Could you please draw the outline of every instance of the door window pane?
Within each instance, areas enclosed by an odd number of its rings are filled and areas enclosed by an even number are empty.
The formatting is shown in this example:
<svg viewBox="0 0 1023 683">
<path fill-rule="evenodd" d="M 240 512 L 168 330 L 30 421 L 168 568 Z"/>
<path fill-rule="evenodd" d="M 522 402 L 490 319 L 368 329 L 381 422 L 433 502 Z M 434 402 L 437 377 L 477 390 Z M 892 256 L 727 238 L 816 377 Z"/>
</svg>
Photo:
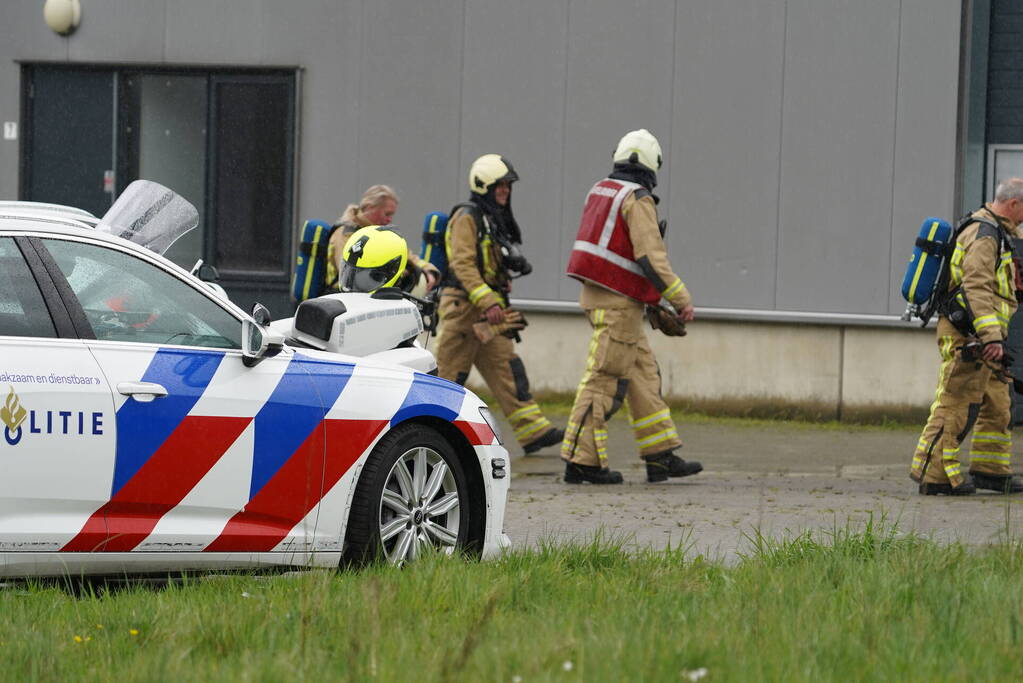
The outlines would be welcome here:
<svg viewBox="0 0 1023 683">
<path fill-rule="evenodd" d="M 221 270 L 287 273 L 285 236 L 290 220 L 287 200 L 290 180 L 289 171 L 291 85 L 284 82 L 217 81 L 215 89 L 216 150 L 215 154 L 216 264 Z"/>
<path fill-rule="evenodd" d="M 160 183 L 174 190 L 197 208 L 201 216 L 205 206 L 205 176 L 207 97 L 207 76 L 189 76 L 165 74 L 139 74 L 127 79 L 129 87 L 139 87 L 138 177 Z M 164 253 L 165 257 L 188 270 L 202 255 L 206 220 L 201 220 L 198 228 L 191 231 L 178 240 Z"/>
<path fill-rule="evenodd" d="M 22 256 L 20 251 L 12 238 L 0 238 L 0 336 L 37 337 L 56 337 L 55 329 L 35 280 Z"/>
<path fill-rule="evenodd" d="M 45 240 L 45 244 L 65 276 L 83 308 L 97 339 L 104 340 L 240 349 L 241 322 L 202 293 L 161 269 L 140 259 L 113 249 L 71 241 Z"/>
</svg>

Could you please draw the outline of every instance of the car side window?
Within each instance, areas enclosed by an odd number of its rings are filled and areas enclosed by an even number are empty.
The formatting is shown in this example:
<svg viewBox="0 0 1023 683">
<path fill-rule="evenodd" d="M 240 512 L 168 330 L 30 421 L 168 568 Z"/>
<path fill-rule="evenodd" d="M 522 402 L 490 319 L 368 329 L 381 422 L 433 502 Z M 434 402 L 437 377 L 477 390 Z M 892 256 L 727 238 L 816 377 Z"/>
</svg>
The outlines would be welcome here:
<svg viewBox="0 0 1023 683">
<path fill-rule="evenodd" d="M 73 241 L 48 239 L 43 242 L 67 280 L 83 309 L 97 339 L 102 340 L 237 349 L 241 348 L 241 322 L 227 311 L 189 285 L 150 263 L 115 249 Z"/>
<path fill-rule="evenodd" d="M 17 245 L 11 237 L 0 238 L 0 336 L 35 337 L 56 337 L 56 331 L 35 280 Z"/>
</svg>

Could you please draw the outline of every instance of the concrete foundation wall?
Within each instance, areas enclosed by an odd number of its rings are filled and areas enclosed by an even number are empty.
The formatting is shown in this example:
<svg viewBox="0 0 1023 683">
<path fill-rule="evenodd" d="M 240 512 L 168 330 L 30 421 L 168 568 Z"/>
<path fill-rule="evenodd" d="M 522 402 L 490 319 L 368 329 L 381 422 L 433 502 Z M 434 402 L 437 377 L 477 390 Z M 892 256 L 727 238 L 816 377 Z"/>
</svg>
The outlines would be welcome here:
<svg viewBox="0 0 1023 683">
<path fill-rule="evenodd" d="M 933 329 L 810 325 L 698 320 L 690 325 L 686 338 L 668 338 L 652 330 L 646 331 L 662 371 L 664 395 L 670 399 L 691 401 L 697 410 L 702 402 L 742 411 L 744 402 L 763 410 L 771 405 L 798 406 L 832 417 L 868 412 L 900 414 L 925 411 L 932 400 L 939 364 Z M 531 312 L 518 351 L 526 366 L 533 392 L 574 393 L 585 366 L 590 329 L 583 315 L 576 313 L 552 314 Z M 483 387 L 480 376 L 474 372 L 469 381 L 471 386 Z"/>
</svg>

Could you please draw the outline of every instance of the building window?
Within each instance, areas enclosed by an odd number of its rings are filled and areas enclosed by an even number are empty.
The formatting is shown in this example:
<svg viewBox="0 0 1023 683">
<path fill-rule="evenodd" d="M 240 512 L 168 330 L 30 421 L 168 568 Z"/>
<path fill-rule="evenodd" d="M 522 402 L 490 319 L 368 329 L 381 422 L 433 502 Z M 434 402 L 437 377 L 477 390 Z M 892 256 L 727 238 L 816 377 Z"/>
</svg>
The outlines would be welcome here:
<svg viewBox="0 0 1023 683">
<path fill-rule="evenodd" d="M 165 256 L 188 269 L 200 258 L 219 269 L 222 283 L 237 303 L 247 308 L 258 297 L 273 310 L 287 304 L 293 216 L 293 198 L 296 76 L 294 70 L 256 69 L 196 69 L 160 67 L 24 64 L 23 69 L 23 130 L 21 199 L 73 205 L 102 216 L 122 189 L 139 177 L 169 186 L 196 206 L 200 214 L 200 227 L 174 244 Z"/>
</svg>

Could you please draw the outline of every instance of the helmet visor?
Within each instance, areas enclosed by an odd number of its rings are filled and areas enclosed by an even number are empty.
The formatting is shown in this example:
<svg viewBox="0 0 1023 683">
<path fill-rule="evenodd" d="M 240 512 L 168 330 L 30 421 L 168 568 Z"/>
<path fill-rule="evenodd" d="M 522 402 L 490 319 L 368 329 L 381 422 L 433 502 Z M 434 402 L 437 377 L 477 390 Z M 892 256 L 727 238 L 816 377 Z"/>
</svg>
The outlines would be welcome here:
<svg viewBox="0 0 1023 683">
<path fill-rule="evenodd" d="M 340 288 L 344 291 L 370 293 L 382 287 L 389 286 L 397 279 L 402 259 L 400 255 L 384 264 L 372 267 L 362 267 L 349 263 L 344 263 L 340 276 Z"/>
</svg>

